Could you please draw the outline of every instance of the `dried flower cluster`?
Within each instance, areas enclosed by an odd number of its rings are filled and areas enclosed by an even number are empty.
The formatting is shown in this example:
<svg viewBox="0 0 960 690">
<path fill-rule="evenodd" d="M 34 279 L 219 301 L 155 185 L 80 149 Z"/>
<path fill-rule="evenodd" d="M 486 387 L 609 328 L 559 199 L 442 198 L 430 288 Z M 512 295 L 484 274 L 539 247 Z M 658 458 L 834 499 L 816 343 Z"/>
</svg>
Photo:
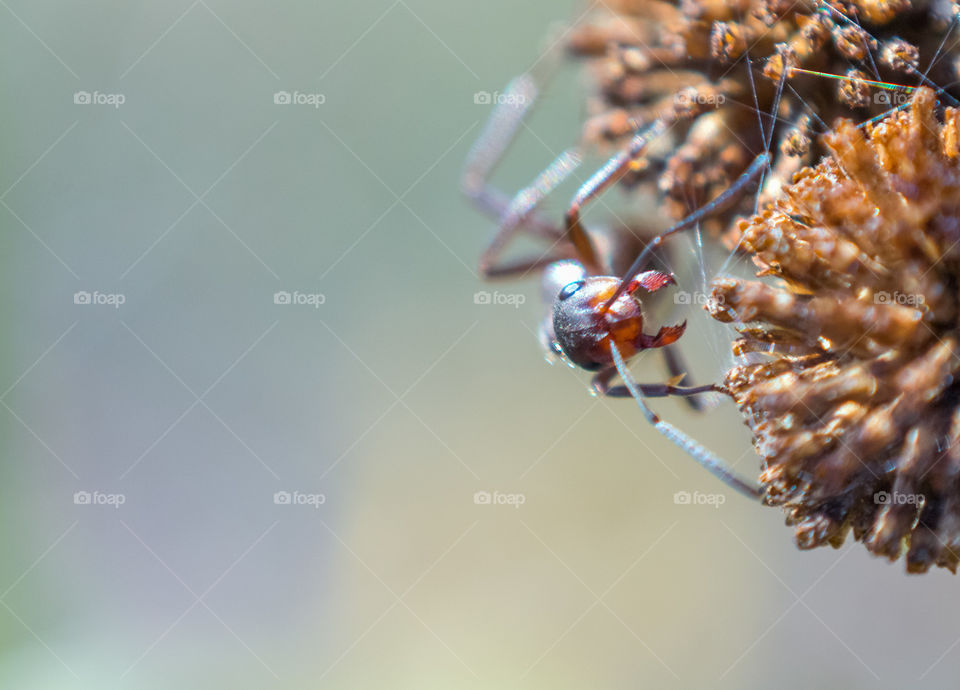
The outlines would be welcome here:
<svg viewBox="0 0 960 690">
<path fill-rule="evenodd" d="M 584 138 L 595 145 L 621 147 L 635 131 L 659 117 L 677 121 L 668 140 L 648 155 L 622 183 L 630 185 L 655 176 L 666 213 L 676 219 L 723 192 L 765 146 L 756 111 L 771 113 L 782 73 L 787 72 L 775 132 L 773 170 L 762 191 L 762 199 L 772 198 L 797 170 L 819 159 L 822 152 L 815 134 L 827 130 L 836 117 L 856 115 L 860 120 L 882 112 L 906 97 L 903 93 L 876 87 L 863 80 L 883 81 L 895 84 L 957 84 L 960 45 L 946 38 L 955 10 L 952 0 L 830 0 L 684 0 L 673 3 L 654 0 L 621 0 L 603 2 L 570 36 L 569 50 L 587 61 L 591 87 Z M 726 231 L 737 211 L 750 207 L 751 201 L 714 221 L 710 230 Z M 809 72 L 821 72 L 851 79 L 830 80 Z"/>
<path fill-rule="evenodd" d="M 730 279 L 715 280 L 709 311 L 715 319 L 738 324 L 742 336 L 733 347 L 741 362 L 729 371 L 724 382 L 753 432 L 755 448 L 763 460 L 761 479 L 766 504 L 783 506 L 801 548 L 841 544 L 850 530 L 872 552 L 894 559 L 905 553 L 908 571 L 925 572 L 932 564 L 956 571 L 960 556 L 960 338 L 960 111 L 948 107 L 938 116 L 935 92 L 918 88 L 908 108 L 896 111 L 874 126 L 859 127 L 844 119 L 822 139 L 830 155 L 804 171 L 755 217 L 738 223 L 743 245 L 761 269 L 759 275 L 776 277 L 776 283 Z"/>
<path fill-rule="evenodd" d="M 960 344 L 960 44 L 955 0 L 604 0 L 569 34 L 568 50 L 586 63 L 591 82 L 583 141 L 603 152 L 622 151 L 642 128 L 661 119 L 670 130 L 650 145 L 617 184 L 629 188 L 655 180 L 664 215 L 679 219 L 727 190 L 769 145 L 772 171 L 757 192 L 703 226 L 755 260 L 765 281 L 715 280 L 708 309 L 713 319 L 737 325 L 736 362 L 723 384 L 743 414 L 763 464 L 760 478 L 765 504 L 782 506 L 801 548 L 842 544 L 850 532 L 872 552 L 895 560 L 904 554 L 909 572 L 924 572 L 934 565 L 955 571 L 960 561 Z M 602 255 L 614 266 L 630 264 L 637 250 L 611 246 Z M 746 220 L 756 202 L 763 211 Z"/>
</svg>

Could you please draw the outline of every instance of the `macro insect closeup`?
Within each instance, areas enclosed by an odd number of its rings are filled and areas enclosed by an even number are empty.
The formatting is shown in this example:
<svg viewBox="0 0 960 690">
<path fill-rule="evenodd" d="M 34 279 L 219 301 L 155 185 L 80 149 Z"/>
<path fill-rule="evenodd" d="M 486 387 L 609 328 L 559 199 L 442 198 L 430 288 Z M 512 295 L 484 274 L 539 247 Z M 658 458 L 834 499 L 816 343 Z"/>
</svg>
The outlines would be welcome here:
<svg viewBox="0 0 960 690">
<path fill-rule="evenodd" d="M 955 571 L 960 557 L 960 392 L 953 379 L 960 362 L 958 285 L 960 281 L 960 43 L 957 6 L 951 2 L 823 1 L 657 2 L 640 0 L 598 4 L 563 35 L 567 59 L 583 63 L 588 79 L 581 138 L 516 194 L 504 194 L 489 179 L 520 129 L 544 80 L 529 73 L 512 80 L 505 93 L 521 97 L 496 106 L 464 169 L 463 192 L 498 225 L 494 238 L 480 260 L 480 272 L 489 279 L 540 275 L 546 309 L 540 340 L 549 352 L 593 373 L 593 393 L 633 399 L 652 426 L 735 490 L 783 510 L 801 548 L 843 544 L 848 534 L 891 561 L 904 556 L 908 572 L 924 572 L 934 565 Z M 731 325 L 733 363 L 718 382 L 692 382 L 677 347 L 687 323 L 654 323 L 643 305 L 678 286 L 672 237 L 692 233 L 729 256 L 720 271 L 708 277 L 710 301 L 695 317 Z M 753 438 L 756 475 L 740 477 L 716 454 L 649 409 L 647 398 L 681 396 L 697 410 L 705 393 L 719 393 L 737 406 Z M 651 195 L 665 231 L 640 222 L 611 223 L 615 230 L 588 227 L 584 209 L 614 187 L 626 196 Z M 562 217 L 550 218 L 539 206 L 591 154 L 608 160 L 581 182 Z M 627 364 L 648 349 L 663 352 L 667 373 L 662 382 L 635 382 Z M 540 243 L 541 251 L 519 259 L 503 259 L 508 243 L 520 234 Z M 746 280 L 725 270 L 732 261 L 752 262 L 757 280 Z"/>
</svg>

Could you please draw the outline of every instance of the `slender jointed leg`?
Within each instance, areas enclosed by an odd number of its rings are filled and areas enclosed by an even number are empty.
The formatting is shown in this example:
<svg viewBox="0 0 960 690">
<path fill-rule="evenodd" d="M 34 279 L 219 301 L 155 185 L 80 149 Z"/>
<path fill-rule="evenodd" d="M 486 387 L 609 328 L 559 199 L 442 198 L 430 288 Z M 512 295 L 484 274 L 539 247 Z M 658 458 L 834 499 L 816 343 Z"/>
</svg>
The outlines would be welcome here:
<svg viewBox="0 0 960 690">
<path fill-rule="evenodd" d="M 664 360 L 665 366 L 671 377 L 672 381 L 682 384 L 690 379 L 687 368 L 682 356 L 676 348 L 665 347 L 660 350 Z M 698 412 L 703 411 L 704 407 L 699 397 L 694 396 L 690 396 L 683 399 L 694 410 Z"/>
<path fill-rule="evenodd" d="M 504 267 L 496 265 L 497 260 L 509 242 L 521 228 L 528 227 L 527 222 L 539 204 L 561 183 L 573 172 L 580 163 L 580 158 L 576 150 L 572 149 L 563 153 L 555 160 L 529 185 L 516 194 L 499 217 L 499 225 L 496 235 L 481 256 L 479 264 L 480 271 L 485 277 L 504 276 Z M 526 271 L 540 266 L 546 258 L 542 256 L 516 264 L 511 269 L 511 273 L 524 272 L 518 269 L 526 265 Z M 561 243 L 563 238 L 560 229 L 551 226 L 550 232 L 545 236 L 554 245 Z M 570 257 L 568 255 L 553 256 L 551 260 Z M 541 232 L 536 234 L 545 235 Z"/>
<path fill-rule="evenodd" d="M 672 425 L 664 421 L 649 408 L 644 399 L 645 395 L 642 388 L 634 380 L 616 346 L 611 342 L 611 352 L 614 361 L 614 365 L 630 394 L 634 398 L 647 420 L 664 436 L 684 451 L 702 466 L 730 487 L 753 499 L 758 499 L 762 493 L 754 485 L 736 476 L 724 460 Z"/>
<path fill-rule="evenodd" d="M 507 86 L 502 99 L 498 100 L 481 133 L 468 154 L 461 180 L 461 188 L 464 194 L 486 213 L 498 217 L 509 204 L 509 197 L 489 185 L 489 178 L 511 144 L 525 117 L 536 101 L 538 89 L 531 74 L 523 74 L 513 79 Z"/>
<path fill-rule="evenodd" d="M 468 153 L 461 180 L 461 190 L 482 213 L 499 220 L 510 206 L 510 197 L 488 183 L 490 177 L 512 143 L 526 116 L 535 104 L 538 93 L 538 88 L 532 74 L 522 74 L 510 82 L 494 107 L 480 135 Z M 527 228 L 535 234 L 555 238 L 557 230 L 554 224 L 536 214 L 527 219 Z"/>
<path fill-rule="evenodd" d="M 667 397 L 672 396 L 683 397 L 689 400 L 693 400 L 699 395 L 707 393 L 721 392 L 720 388 L 714 385 L 707 385 L 695 387 L 686 387 L 673 385 L 668 383 L 646 384 L 636 383 L 638 389 L 642 391 L 643 397 Z M 627 385 L 611 385 L 611 381 L 618 373 L 616 366 L 609 366 L 596 373 L 591 382 L 591 389 L 598 395 L 618 398 L 631 397 L 632 395 Z"/>
<path fill-rule="evenodd" d="M 489 178 L 513 142 L 526 117 L 535 104 L 539 93 L 538 83 L 545 83 L 550 79 L 563 56 L 558 42 L 551 45 L 529 71 L 516 77 L 509 82 L 503 93 L 498 95 L 496 103 L 480 135 L 468 153 L 461 181 L 462 192 L 483 211 L 498 219 L 509 205 L 510 197 L 489 185 Z M 554 230 L 552 224 L 548 228 Z"/>
<path fill-rule="evenodd" d="M 566 214 L 566 227 L 567 235 L 577 251 L 579 259 L 591 274 L 602 274 L 602 265 L 580 221 L 580 214 L 585 205 L 619 180 L 627 173 L 632 162 L 641 155 L 649 143 L 666 131 L 667 125 L 664 120 L 658 119 L 636 135 L 627 148 L 612 157 L 579 188 Z"/>
<path fill-rule="evenodd" d="M 709 216 L 725 211 L 738 201 L 751 183 L 765 171 L 769 165 L 770 159 L 768 153 L 761 153 L 754 160 L 745 172 L 739 177 L 737 181 L 716 198 L 654 238 L 645 246 L 627 272 L 622 283 L 605 306 L 606 310 L 629 286 L 630 278 L 643 268 L 653 252 L 670 236 L 693 227 Z"/>
<path fill-rule="evenodd" d="M 559 261 L 570 258 L 569 254 L 560 251 L 546 253 L 544 256 L 524 258 L 503 262 L 481 268 L 481 274 L 483 278 L 488 280 L 493 279 L 522 277 L 531 272 L 540 271 Z"/>
<path fill-rule="evenodd" d="M 491 243 L 481 256 L 479 270 L 485 278 L 506 277 L 539 269 L 559 259 L 570 258 L 571 252 L 558 252 L 504 264 L 497 264 L 500 255 L 513 236 L 520 230 L 544 239 L 555 245 L 563 238 L 563 230 L 536 212 L 537 205 L 581 163 L 578 153 L 573 149 L 564 152 L 527 187 L 512 198 L 489 184 L 489 178 L 514 140 L 525 118 L 534 105 L 539 91 L 533 74 L 524 74 L 512 80 L 500 96 L 481 134 L 468 154 L 461 182 L 462 191 L 481 211 L 498 221 L 498 231 Z"/>
</svg>

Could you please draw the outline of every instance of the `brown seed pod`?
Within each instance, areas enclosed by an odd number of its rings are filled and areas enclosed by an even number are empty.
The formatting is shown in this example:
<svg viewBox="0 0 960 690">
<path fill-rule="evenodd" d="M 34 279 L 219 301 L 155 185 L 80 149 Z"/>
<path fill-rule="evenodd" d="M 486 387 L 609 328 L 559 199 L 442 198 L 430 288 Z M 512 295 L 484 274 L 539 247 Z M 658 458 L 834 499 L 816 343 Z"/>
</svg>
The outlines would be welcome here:
<svg viewBox="0 0 960 690">
<path fill-rule="evenodd" d="M 761 479 L 766 503 L 783 507 L 801 548 L 841 544 L 849 531 L 873 553 L 895 559 L 904 553 L 909 572 L 925 572 L 932 564 L 955 571 L 960 559 L 960 391 L 960 292 L 960 111 L 947 107 L 939 117 L 934 91 L 918 88 L 908 108 L 896 111 L 874 126 L 858 127 L 843 119 L 823 138 L 830 155 L 814 167 L 801 170 L 779 196 L 755 216 L 738 224 L 743 245 L 765 276 L 775 276 L 777 284 L 726 278 L 714 282 L 709 313 L 716 319 L 741 325 L 741 338 L 734 347 L 741 360 L 726 374 L 725 385 L 745 417 L 763 464 Z"/>
<path fill-rule="evenodd" d="M 626 188 L 659 178 L 656 186 L 665 215 L 678 219 L 722 193 L 767 146 L 771 118 L 764 116 L 765 134 L 758 123 L 757 109 L 769 116 L 777 101 L 779 123 L 773 135 L 771 170 L 763 196 L 772 196 L 798 167 L 795 160 L 780 164 L 784 149 L 794 153 L 798 147 L 782 143 L 802 117 L 810 121 L 805 127 L 815 133 L 825 131 L 838 116 L 877 117 L 892 105 L 890 93 L 862 80 L 903 84 L 960 84 L 957 68 L 960 46 L 953 40 L 944 41 L 952 21 L 950 2 L 910 2 L 906 0 L 850 0 L 826 3 L 779 0 L 685 0 L 671 3 L 654 0 L 622 0 L 600 4 L 568 37 L 569 52 L 585 61 L 589 75 L 588 115 L 583 138 L 603 150 L 623 148 L 637 131 L 662 116 L 673 122 L 667 143 L 646 154 L 645 163 L 619 182 Z M 705 224 L 705 229 L 728 234 L 727 242 L 736 242 L 733 220 L 753 207 L 749 199 L 740 206 Z M 817 161 L 825 151 L 815 138 L 804 154 L 803 165 Z M 849 77 L 835 86 L 820 74 Z M 710 137 L 697 136 L 706 129 L 697 123 L 710 118 Z M 781 77 L 786 79 L 780 101 L 776 99 Z M 960 96 L 960 88 L 953 86 L 953 96 Z"/>
<path fill-rule="evenodd" d="M 867 74 L 860 70 L 851 68 L 846 74 L 847 79 L 840 82 L 838 88 L 838 100 L 852 108 L 865 108 L 869 106 L 871 97 L 871 91 L 869 86 L 864 82 L 869 78 Z"/>
<path fill-rule="evenodd" d="M 753 256 L 762 273 L 779 283 L 724 279 L 714 283 L 711 315 L 741 328 L 734 350 L 740 360 L 727 374 L 724 386 L 743 413 L 763 462 L 761 481 L 765 503 L 782 506 L 802 548 L 842 543 L 850 531 L 872 551 L 895 559 L 905 552 L 908 570 L 921 573 L 933 564 L 955 570 L 960 560 L 960 390 L 953 380 L 960 365 L 960 111 L 951 108 L 960 93 L 960 44 L 949 39 L 953 0 L 926 3 L 906 0 L 848 0 L 798 3 L 791 0 L 608 0 L 569 35 L 568 50 L 586 63 L 590 79 L 587 119 L 578 149 L 617 154 L 579 189 L 555 238 L 568 238 L 582 275 L 600 272 L 599 265 L 636 264 L 620 285 L 645 267 L 646 251 L 674 232 L 701 226 Z M 580 221 L 580 211 L 610 183 L 629 189 L 642 183 L 658 193 L 663 215 L 686 219 L 647 243 L 640 255 L 596 253 Z M 729 484 L 753 496 L 757 490 L 720 469 L 716 456 L 678 433 L 669 438 Z M 594 391 L 632 395 L 661 433 L 676 429 L 655 416 L 631 386 L 611 387 L 612 367 L 595 376 Z M 553 165 L 517 197 L 521 206 L 540 191 L 556 172 Z M 629 383 L 629 370 L 609 349 L 618 376 Z M 646 390 L 675 396 L 679 388 L 651 385 Z M 583 321 L 599 306 L 594 300 L 578 312 Z M 740 218 L 756 204 L 765 210 L 748 221 Z M 573 362 L 576 346 L 556 345 Z M 762 187 L 752 194 L 757 170 L 764 171 Z M 908 110 L 899 107 L 910 92 L 916 93 Z M 578 362 L 582 365 L 609 364 L 595 357 Z M 685 370 L 674 361 L 669 370 L 676 376 Z M 861 127 L 843 118 L 853 116 L 868 123 Z M 525 273 L 539 263 L 519 262 Z M 945 85 L 935 92 L 916 85 Z"/>
</svg>

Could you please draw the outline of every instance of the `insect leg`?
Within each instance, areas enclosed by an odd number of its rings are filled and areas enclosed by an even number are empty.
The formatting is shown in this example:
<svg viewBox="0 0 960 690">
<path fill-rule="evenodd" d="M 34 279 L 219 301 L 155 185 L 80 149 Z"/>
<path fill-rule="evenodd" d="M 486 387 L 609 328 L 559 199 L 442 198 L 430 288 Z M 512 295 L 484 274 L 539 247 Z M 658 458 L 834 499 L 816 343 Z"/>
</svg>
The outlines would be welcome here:
<svg viewBox="0 0 960 690">
<path fill-rule="evenodd" d="M 523 74 L 510 81 L 505 89 L 504 96 L 495 106 L 480 135 L 468 153 L 461 179 L 461 190 L 481 211 L 498 218 L 509 204 L 509 198 L 503 193 L 489 185 L 489 177 L 505 155 L 525 117 L 534 104 L 539 91 L 531 75 Z"/>
<path fill-rule="evenodd" d="M 490 244 L 481 256 L 479 264 L 480 272 L 486 277 L 501 276 L 525 271 L 519 270 L 526 265 L 526 271 L 539 266 L 545 261 L 544 257 L 540 257 L 513 265 L 505 272 L 504 266 L 496 267 L 496 261 L 508 243 L 525 224 L 538 205 L 577 168 L 581 160 L 576 150 L 571 149 L 564 152 L 539 174 L 531 184 L 517 193 L 501 215 L 498 230 Z M 548 237 L 554 246 L 563 239 L 558 228 L 551 227 L 551 233 Z M 569 253 L 561 256 L 553 256 L 547 263 L 563 258 L 569 258 Z"/>
<path fill-rule="evenodd" d="M 655 237 L 645 246 L 627 272 L 621 284 L 606 304 L 605 308 L 609 307 L 629 285 L 632 278 L 643 268 L 653 252 L 670 236 L 693 227 L 709 216 L 723 212 L 739 200 L 750 184 L 766 170 L 770 161 L 769 153 L 760 153 L 735 183 L 713 200 Z"/>
<path fill-rule="evenodd" d="M 683 450 L 702 466 L 723 482 L 733 489 L 753 499 L 758 499 L 761 495 L 760 490 L 750 483 L 736 476 L 725 460 L 721 458 L 692 438 L 654 413 L 645 402 L 642 390 L 634 380 L 616 346 L 611 342 L 610 347 L 615 366 L 625 385 L 647 419 L 662 435 Z"/>
<path fill-rule="evenodd" d="M 665 366 L 671 377 L 671 380 L 677 380 L 682 383 L 690 379 L 685 361 L 682 354 L 677 348 L 671 347 L 666 347 L 659 350 L 663 356 Z M 699 398 L 695 396 L 684 397 L 685 402 L 693 409 L 698 412 L 702 411 L 704 407 Z"/>
<path fill-rule="evenodd" d="M 568 237 L 576 249 L 579 259 L 591 274 L 602 274 L 602 265 L 592 244 L 580 221 L 580 214 L 585 205 L 619 180 L 627 173 L 632 162 L 642 154 L 648 143 L 666 131 L 667 123 L 662 119 L 657 119 L 637 134 L 626 148 L 612 157 L 579 188 L 566 213 L 566 231 Z"/>
<path fill-rule="evenodd" d="M 490 115 L 484 128 L 468 154 L 461 178 L 461 191 L 481 212 L 499 221 L 511 206 L 510 196 L 489 184 L 489 178 L 506 153 L 524 119 L 535 103 L 539 91 L 531 74 L 522 74 L 510 82 Z M 554 224 L 536 213 L 525 218 L 525 229 L 538 236 L 554 240 L 560 233 Z"/>
<path fill-rule="evenodd" d="M 529 73 L 518 76 L 510 82 L 496 104 L 482 132 L 468 154 L 461 181 L 461 190 L 480 210 L 498 221 L 498 231 L 491 243 L 481 256 L 479 269 L 484 278 L 497 278 L 521 274 L 540 269 L 555 261 L 571 257 L 571 252 L 555 252 L 548 255 L 498 265 L 497 260 L 510 239 L 521 229 L 556 244 L 563 236 L 562 230 L 534 211 L 544 198 L 579 165 L 579 157 L 574 149 L 562 154 L 527 187 L 512 198 L 489 184 L 489 178 L 508 150 L 528 113 L 534 105 L 539 91 L 534 77 Z"/>
<path fill-rule="evenodd" d="M 644 397 L 667 397 L 676 396 L 691 399 L 695 396 L 707 393 L 721 392 L 720 388 L 712 384 L 696 387 L 690 387 L 676 386 L 668 383 L 646 384 L 635 383 L 638 389 L 642 391 Z M 618 373 L 615 366 L 609 366 L 596 373 L 591 382 L 591 389 L 598 395 L 618 398 L 633 397 L 628 387 L 624 385 L 611 386 L 611 381 Z"/>
</svg>

